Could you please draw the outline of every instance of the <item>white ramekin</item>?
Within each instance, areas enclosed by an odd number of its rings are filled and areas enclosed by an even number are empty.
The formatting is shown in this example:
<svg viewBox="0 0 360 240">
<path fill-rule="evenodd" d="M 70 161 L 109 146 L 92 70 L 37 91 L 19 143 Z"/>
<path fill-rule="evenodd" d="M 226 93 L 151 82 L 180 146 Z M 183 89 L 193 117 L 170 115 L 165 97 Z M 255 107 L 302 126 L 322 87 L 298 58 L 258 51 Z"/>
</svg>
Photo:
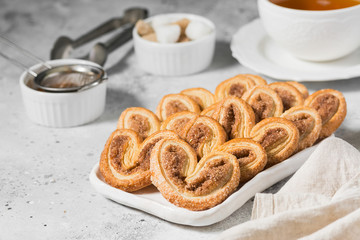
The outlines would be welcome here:
<svg viewBox="0 0 360 240">
<path fill-rule="evenodd" d="M 135 28 L 133 31 L 134 47 L 137 61 L 140 67 L 145 71 L 156 75 L 171 76 L 187 75 L 202 71 L 209 66 L 212 60 L 214 52 L 216 36 L 215 31 L 215 25 L 209 20 L 201 16 L 191 14 L 179 13 L 172 13 L 170 14 L 166 14 L 158 15 L 147 19 L 144 21 L 150 22 L 156 17 L 161 17 L 165 16 L 174 19 L 189 18 L 187 19 L 200 21 L 209 26 L 213 30 L 210 34 L 198 40 L 180 43 L 174 43 L 168 44 L 153 42 L 144 39 L 139 36 Z"/>
<path fill-rule="evenodd" d="M 313 11 L 292 9 L 279 6 L 267 0 L 258 0 L 259 14 L 265 29 L 271 38 L 295 56 L 301 59 L 315 61 L 324 61 L 333 60 L 344 56 L 356 50 L 360 45 L 360 32 L 359 28 L 360 18 L 360 5 L 336 10 Z"/>
<path fill-rule="evenodd" d="M 20 84 L 23 101 L 28 117 L 34 122 L 41 125 L 51 127 L 71 127 L 81 125 L 92 121 L 99 117 L 104 112 L 106 93 L 106 81 L 103 81 L 99 84 L 83 91 L 67 93 L 54 93 L 39 91 L 32 88 L 31 83 L 34 77 L 26 71 L 20 76 Z M 94 63 L 88 61 L 73 59 L 63 59 L 59 60 L 46 61 L 49 65 L 54 66 L 73 64 L 85 64 L 102 67 Z M 43 64 L 38 64 L 29 69 L 37 73 L 41 72 L 43 68 Z"/>
</svg>

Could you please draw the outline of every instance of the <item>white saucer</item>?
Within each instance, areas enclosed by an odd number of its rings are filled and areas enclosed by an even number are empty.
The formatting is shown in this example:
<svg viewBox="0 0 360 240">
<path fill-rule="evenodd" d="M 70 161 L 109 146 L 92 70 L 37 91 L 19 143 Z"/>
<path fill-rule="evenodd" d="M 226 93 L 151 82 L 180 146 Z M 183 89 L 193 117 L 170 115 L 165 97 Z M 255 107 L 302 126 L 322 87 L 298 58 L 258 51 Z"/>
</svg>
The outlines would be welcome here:
<svg viewBox="0 0 360 240">
<path fill-rule="evenodd" d="M 268 37 L 259 18 L 242 27 L 236 32 L 231 41 L 231 49 L 233 57 L 237 59 L 242 65 L 257 72 L 278 80 L 309 81 L 319 81 L 342 80 L 360 76 L 360 48 L 353 53 L 347 56 L 337 60 L 325 62 L 310 62 L 301 60 L 296 58 L 276 44 L 273 40 Z"/>
</svg>

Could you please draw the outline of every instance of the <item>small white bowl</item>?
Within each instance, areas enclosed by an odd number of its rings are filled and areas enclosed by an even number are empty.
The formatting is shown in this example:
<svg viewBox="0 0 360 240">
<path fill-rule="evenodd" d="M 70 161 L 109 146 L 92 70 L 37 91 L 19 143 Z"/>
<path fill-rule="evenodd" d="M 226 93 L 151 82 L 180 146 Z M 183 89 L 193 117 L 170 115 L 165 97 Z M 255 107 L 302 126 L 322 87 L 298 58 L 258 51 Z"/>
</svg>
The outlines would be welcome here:
<svg viewBox="0 0 360 240">
<path fill-rule="evenodd" d="M 287 8 L 277 5 L 267 0 L 258 0 L 258 5 L 260 17 L 266 31 L 272 39 L 289 52 L 295 56 L 301 59 L 313 61 L 327 61 L 340 58 L 356 50 L 360 45 L 360 30 L 359 26 L 360 18 L 360 5 L 334 10 L 312 11 Z"/>
<path fill-rule="evenodd" d="M 192 41 L 179 43 L 159 43 L 146 40 L 139 36 L 135 27 L 133 33 L 134 45 L 137 61 L 140 67 L 145 71 L 156 75 L 171 76 L 187 75 L 202 71 L 209 66 L 212 60 L 214 52 L 216 36 L 215 31 L 215 25 L 209 20 L 201 16 L 191 14 L 179 13 L 172 13 L 170 14 L 166 14 L 158 15 L 147 19 L 144 21 L 149 23 L 156 17 L 167 17 L 173 19 L 175 21 L 184 18 L 191 20 L 201 21 L 203 23 L 209 26 L 212 30 L 209 34 L 200 39 Z"/>
<path fill-rule="evenodd" d="M 30 85 L 34 78 L 34 77 L 26 71 L 20 76 L 20 84 L 23 100 L 28 117 L 34 122 L 38 124 L 50 127 L 71 127 L 84 124 L 94 120 L 100 116 L 104 112 L 106 93 L 106 81 L 102 81 L 100 84 L 79 92 L 61 93 L 53 93 L 36 90 Z M 46 62 L 53 67 L 62 65 L 79 64 L 86 64 L 98 67 L 100 66 L 92 62 L 74 59 L 59 59 Z M 37 64 L 29 69 L 37 73 L 41 72 L 44 68 L 42 64 Z"/>
</svg>

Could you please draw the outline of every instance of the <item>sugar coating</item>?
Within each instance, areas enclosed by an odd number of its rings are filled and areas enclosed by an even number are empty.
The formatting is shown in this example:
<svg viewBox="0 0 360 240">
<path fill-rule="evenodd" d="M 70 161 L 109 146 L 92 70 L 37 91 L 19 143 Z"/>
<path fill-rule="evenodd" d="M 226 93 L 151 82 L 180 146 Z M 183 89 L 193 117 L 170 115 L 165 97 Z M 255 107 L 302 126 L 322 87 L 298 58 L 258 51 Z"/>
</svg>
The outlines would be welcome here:
<svg viewBox="0 0 360 240">
<path fill-rule="evenodd" d="M 179 25 L 164 25 L 156 28 L 155 29 L 156 35 L 158 42 L 163 43 L 173 43 L 177 42 L 179 38 L 181 33 L 181 29 Z"/>
<path fill-rule="evenodd" d="M 192 40 L 196 40 L 201 38 L 211 33 L 212 29 L 207 25 L 199 21 L 191 21 L 188 25 L 185 31 L 186 34 L 188 38 L 189 38 Z"/>
</svg>

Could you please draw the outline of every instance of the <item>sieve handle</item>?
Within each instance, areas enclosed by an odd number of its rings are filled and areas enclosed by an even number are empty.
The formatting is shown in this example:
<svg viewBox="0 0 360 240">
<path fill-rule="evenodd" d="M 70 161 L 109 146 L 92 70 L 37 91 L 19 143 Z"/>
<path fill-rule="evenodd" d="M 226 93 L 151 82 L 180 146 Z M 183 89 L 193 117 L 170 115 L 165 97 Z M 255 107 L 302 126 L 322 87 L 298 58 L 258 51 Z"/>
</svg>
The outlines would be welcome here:
<svg viewBox="0 0 360 240">
<path fill-rule="evenodd" d="M 134 25 L 132 24 L 128 24 L 130 25 L 118 34 L 111 38 L 103 44 L 103 45 L 107 51 L 107 53 L 110 53 L 128 41 L 132 38 L 132 31 L 134 27 Z"/>
<path fill-rule="evenodd" d="M 41 59 L 25 49 L 24 49 L 10 40 L 0 35 L 0 44 L 1 42 L 0 49 L 0 56 L 7 60 L 16 66 L 26 71 L 33 76 L 35 77 L 38 75 L 33 71 L 29 69 L 29 68 L 34 65 L 40 63 L 44 66 L 49 69 L 51 69 L 51 66 Z M 29 59 L 34 62 L 30 65 L 29 65 L 25 63 L 26 57 L 28 61 Z M 18 58 L 15 57 L 18 56 Z"/>
<path fill-rule="evenodd" d="M 112 18 L 89 32 L 81 36 L 73 41 L 73 48 L 76 48 L 86 43 L 90 42 L 90 41 L 99 37 L 120 27 L 126 23 L 123 18 Z"/>
<path fill-rule="evenodd" d="M 124 11 L 124 13 L 123 17 L 117 18 L 113 18 L 102 24 L 89 32 L 85 34 L 73 41 L 72 47 L 75 48 L 80 46 L 109 32 L 119 28 L 127 24 L 135 24 L 139 19 L 143 19 L 147 17 L 148 15 L 148 10 L 144 8 L 134 7 L 136 8 L 129 8 Z"/>
<path fill-rule="evenodd" d="M 134 27 L 134 24 L 128 24 L 125 29 L 123 29 L 118 33 L 105 42 L 99 42 L 93 46 L 89 53 L 83 57 L 81 58 L 84 59 L 89 60 L 94 62 L 102 66 L 104 66 L 105 63 L 109 54 L 120 46 L 122 45 L 128 41 L 132 38 L 132 31 Z"/>
</svg>

